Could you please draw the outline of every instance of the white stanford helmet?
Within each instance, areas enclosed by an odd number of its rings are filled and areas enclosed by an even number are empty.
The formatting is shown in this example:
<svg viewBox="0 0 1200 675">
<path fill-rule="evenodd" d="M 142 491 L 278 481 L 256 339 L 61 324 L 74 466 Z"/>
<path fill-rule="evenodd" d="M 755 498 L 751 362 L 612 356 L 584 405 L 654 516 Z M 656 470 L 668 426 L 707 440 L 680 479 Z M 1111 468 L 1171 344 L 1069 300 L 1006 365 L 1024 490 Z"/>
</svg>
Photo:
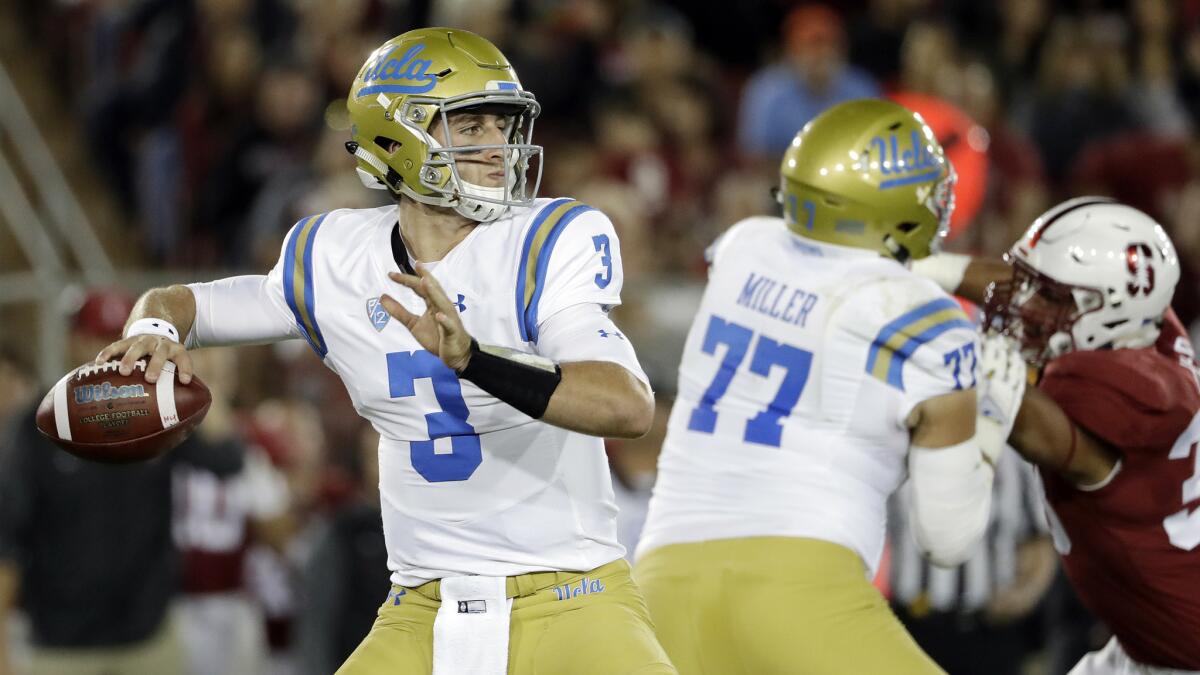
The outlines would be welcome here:
<svg viewBox="0 0 1200 675">
<path fill-rule="evenodd" d="M 1011 281 L 993 285 L 986 304 L 986 324 L 1019 338 L 1025 358 L 1037 366 L 1073 350 L 1140 348 L 1154 344 L 1181 274 L 1175 249 L 1163 228 L 1153 219 L 1137 209 L 1104 197 L 1080 197 L 1061 203 L 1040 216 L 1004 257 L 1014 267 Z"/>
</svg>

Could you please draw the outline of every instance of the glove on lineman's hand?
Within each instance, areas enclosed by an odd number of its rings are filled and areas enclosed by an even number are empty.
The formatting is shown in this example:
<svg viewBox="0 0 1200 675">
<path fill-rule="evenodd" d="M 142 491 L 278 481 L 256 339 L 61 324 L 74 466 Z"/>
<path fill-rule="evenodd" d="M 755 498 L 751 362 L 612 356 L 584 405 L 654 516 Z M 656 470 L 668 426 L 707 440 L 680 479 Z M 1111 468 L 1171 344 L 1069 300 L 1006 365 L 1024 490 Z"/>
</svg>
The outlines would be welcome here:
<svg viewBox="0 0 1200 675">
<path fill-rule="evenodd" d="M 993 466 L 1012 431 L 1024 394 L 1027 381 L 1027 367 L 1021 355 L 1019 345 L 1013 338 L 993 333 L 985 333 L 981 338 L 980 370 L 977 386 L 978 405 L 977 432 L 984 453 Z"/>
</svg>

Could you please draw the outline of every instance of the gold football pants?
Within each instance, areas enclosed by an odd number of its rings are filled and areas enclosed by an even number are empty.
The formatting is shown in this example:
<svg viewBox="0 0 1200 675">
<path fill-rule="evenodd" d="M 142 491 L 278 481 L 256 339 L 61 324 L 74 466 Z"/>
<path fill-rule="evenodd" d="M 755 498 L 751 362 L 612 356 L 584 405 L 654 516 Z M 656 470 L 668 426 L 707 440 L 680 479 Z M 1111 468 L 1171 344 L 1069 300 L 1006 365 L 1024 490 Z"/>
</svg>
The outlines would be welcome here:
<svg viewBox="0 0 1200 675">
<path fill-rule="evenodd" d="M 876 588 L 869 583 L 863 563 L 853 550 L 817 539 L 762 537 L 670 545 L 652 550 L 637 561 L 634 576 L 644 594 L 660 641 L 681 675 L 930 675 L 944 672 L 917 646 Z"/>
<path fill-rule="evenodd" d="M 629 565 L 621 559 L 587 572 L 540 572 L 508 578 L 508 596 L 515 599 L 511 610 L 508 673 L 512 675 L 561 675 L 676 674 L 654 634 L 641 593 L 630 578 Z M 432 669 L 433 624 L 440 604 L 439 582 L 434 581 L 413 588 L 394 586 L 368 635 L 338 671 L 336 675 L 428 675 Z"/>
</svg>

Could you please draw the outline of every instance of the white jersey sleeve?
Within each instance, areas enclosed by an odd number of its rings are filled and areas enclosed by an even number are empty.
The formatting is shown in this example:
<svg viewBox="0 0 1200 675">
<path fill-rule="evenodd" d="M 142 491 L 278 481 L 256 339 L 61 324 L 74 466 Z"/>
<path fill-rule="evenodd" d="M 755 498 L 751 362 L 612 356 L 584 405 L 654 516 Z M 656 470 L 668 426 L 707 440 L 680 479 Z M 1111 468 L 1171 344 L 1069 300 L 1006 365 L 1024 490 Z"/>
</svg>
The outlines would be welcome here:
<svg viewBox="0 0 1200 675">
<path fill-rule="evenodd" d="M 623 367 L 644 383 L 650 384 L 627 337 L 620 331 L 603 308 L 595 303 L 587 303 L 567 308 L 542 322 L 537 349 L 538 353 L 555 361 L 563 362 L 582 361 L 602 361 L 615 363 Z"/>
<path fill-rule="evenodd" d="M 306 336 L 296 317 L 303 316 L 294 305 L 304 303 L 306 295 L 311 298 L 311 288 L 306 287 L 307 278 L 293 273 L 297 263 L 294 253 L 300 240 L 315 236 L 321 220 L 306 218 L 294 225 L 285 239 L 278 262 L 267 275 L 247 275 L 188 285 L 196 300 L 196 314 L 192 329 L 185 341 L 187 348 L 272 342 Z M 299 288 L 287 288 L 288 281 L 299 282 Z"/>
<path fill-rule="evenodd" d="M 902 393 L 898 420 L 903 421 L 918 403 L 953 391 L 975 387 L 977 378 L 978 336 L 976 328 L 957 301 L 927 280 L 911 276 L 893 278 L 869 285 L 854 295 L 840 309 L 837 321 L 845 332 L 869 343 L 865 367 L 867 374 Z"/>
<path fill-rule="evenodd" d="M 619 241 L 611 221 L 604 213 L 574 200 L 557 200 L 544 208 L 531 224 L 519 271 L 518 298 L 524 297 L 524 309 L 521 324 L 522 338 L 537 344 L 543 320 L 573 306 L 586 303 L 594 303 L 606 309 L 619 304 L 623 278 Z"/>
</svg>

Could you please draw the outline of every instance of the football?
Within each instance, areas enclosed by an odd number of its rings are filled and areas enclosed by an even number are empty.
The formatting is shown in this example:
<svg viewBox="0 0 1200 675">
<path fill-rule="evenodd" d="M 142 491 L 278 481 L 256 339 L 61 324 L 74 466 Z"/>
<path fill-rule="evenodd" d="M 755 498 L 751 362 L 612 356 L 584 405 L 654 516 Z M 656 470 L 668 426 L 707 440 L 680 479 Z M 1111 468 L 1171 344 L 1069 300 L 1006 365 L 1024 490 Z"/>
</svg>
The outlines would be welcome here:
<svg viewBox="0 0 1200 675">
<path fill-rule="evenodd" d="M 36 422 L 39 431 L 63 449 L 81 458 L 108 463 L 127 463 L 151 459 L 177 446 L 202 421 L 211 403 L 211 393 L 198 377 L 193 377 L 187 386 L 176 382 L 174 363 L 165 364 L 157 383 L 146 382 L 144 375 L 147 362 L 138 361 L 131 375 L 124 376 L 119 373 L 119 361 L 83 365 L 64 376 L 47 394 L 37 409 Z"/>
</svg>

